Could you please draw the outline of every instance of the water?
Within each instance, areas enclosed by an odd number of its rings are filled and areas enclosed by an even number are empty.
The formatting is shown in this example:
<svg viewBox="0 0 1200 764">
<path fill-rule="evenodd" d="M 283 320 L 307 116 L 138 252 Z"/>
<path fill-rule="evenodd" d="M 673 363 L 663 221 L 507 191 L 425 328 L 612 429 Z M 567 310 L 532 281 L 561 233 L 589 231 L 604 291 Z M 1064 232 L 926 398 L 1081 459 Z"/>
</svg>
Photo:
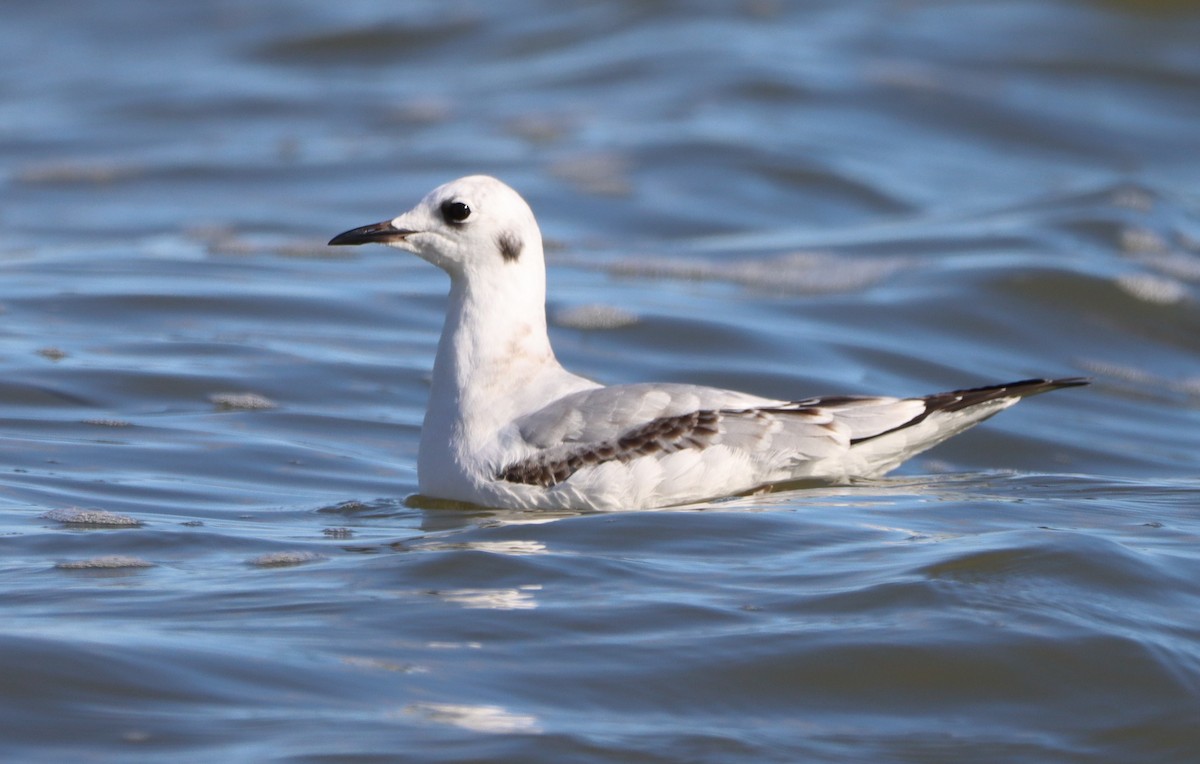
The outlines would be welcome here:
<svg viewBox="0 0 1200 764">
<path fill-rule="evenodd" d="M 1200 16 L 1190 2 L 575 3 L 506 2 L 459 9 L 442 3 L 116 3 L 13 3 L 0 30 L 0 407 L 0 750 L 5 761 L 1188 762 L 1200 757 L 1200 572 L 1197 463 L 1200 452 L 1200 132 Z M 416 498 L 415 452 L 447 282 L 433 267 L 379 248 L 325 248 L 331 234 L 405 210 L 435 184 L 472 171 L 498 174 L 531 200 L 549 240 L 552 338 L 568 367 L 607 382 L 694 381 L 787 398 L 834 392 L 920 393 L 1039 375 L 1092 375 L 1095 385 L 1029 400 L 878 482 L 730 500 L 695 509 L 568 516 L 464 509 Z"/>
</svg>

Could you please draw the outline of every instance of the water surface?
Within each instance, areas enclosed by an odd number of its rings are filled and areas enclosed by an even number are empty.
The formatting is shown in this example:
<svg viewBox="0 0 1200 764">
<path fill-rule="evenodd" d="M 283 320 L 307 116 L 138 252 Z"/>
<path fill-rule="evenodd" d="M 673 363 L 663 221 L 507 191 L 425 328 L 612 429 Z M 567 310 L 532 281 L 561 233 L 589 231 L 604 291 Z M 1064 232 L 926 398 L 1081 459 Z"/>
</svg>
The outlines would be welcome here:
<svg viewBox="0 0 1200 764">
<path fill-rule="evenodd" d="M 11 761 L 1065 762 L 1188 762 L 1200 755 L 1199 617 L 1200 289 L 1200 15 L 1186 2 L 577 3 L 571 7 L 521 0 L 463 9 L 419 1 L 391 11 L 369 2 L 168 5 L 125 0 L 12 6 L 0 37 L 0 467 L 0 751 Z M 1041 375 L 1091 375 L 1094 386 L 1035 398 L 874 483 L 769 494 L 677 510 L 575 515 L 503 512 L 416 501 L 415 454 L 447 283 L 440 271 L 382 248 L 325 248 L 331 234 L 406 210 L 433 185 L 475 171 L 499 175 L 530 199 L 548 239 L 552 338 L 565 365 L 605 382 L 691 381 L 786 398 L 845 392 L 915 394 Z"/>
</svg>

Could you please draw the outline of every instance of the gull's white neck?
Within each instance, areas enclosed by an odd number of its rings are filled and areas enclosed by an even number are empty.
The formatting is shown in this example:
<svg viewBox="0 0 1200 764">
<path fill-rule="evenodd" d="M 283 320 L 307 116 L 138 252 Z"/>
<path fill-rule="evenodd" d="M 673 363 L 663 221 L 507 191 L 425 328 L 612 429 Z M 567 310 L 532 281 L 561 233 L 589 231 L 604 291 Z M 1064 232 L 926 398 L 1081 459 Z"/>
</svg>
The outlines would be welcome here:
<svg viewBox="0 0 1200 764">
<path fill-rule="evenodd" d="M 477 393 L 486 392 L 494 402 L 497 393 L 519 389 L 548 364 L 557 365 L 547 336 L 544 281 L 494 279 L 488 280 L 452 277 L 447 314 L 439 344 L 433 372 L 435 394 L 452 393 L 460 403 L 470 403 Z"/>
<path fill-rule="evenodd" d="M 498 272 L 483 274 L 494 278 L 470 278 L 452 274 L 447 314 L 433 367 L 432 388 L 422 431 L 418 468 L 423 493 L 432 490 L 436 481 L 469 474 L 503 455 L 490 453 L 498 446 L 497 432 L 516 417 L 549 403 L 545 398 L 563 394 L 563 379 L 576 379 L 558 365 L 547 337 L 545 310 L 545 275 L 539 263 L 505 263 Z M 541 253 L 525 252 L 526 257 L 535 257 Z"/>
</svg>

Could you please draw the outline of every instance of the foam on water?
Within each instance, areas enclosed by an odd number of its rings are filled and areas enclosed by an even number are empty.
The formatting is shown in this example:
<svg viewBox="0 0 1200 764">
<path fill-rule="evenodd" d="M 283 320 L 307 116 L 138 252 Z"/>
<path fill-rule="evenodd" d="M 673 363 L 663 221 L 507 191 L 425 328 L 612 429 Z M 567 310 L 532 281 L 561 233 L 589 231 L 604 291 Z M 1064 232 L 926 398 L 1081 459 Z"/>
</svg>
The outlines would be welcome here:
<svg viewBox="0 0 1200 764">
<path fill-rule="evenodd" d="M 70 570 L 145 568 L 153 567 L 153 563 L 141 558 L 121 555 L 107 555 L 88 559 L 59 562 L 54 566 L 59 569 Z"/>
<path fill-rule="evenodd" d="M 128 528 L 140 526 L 142 522 L 136 518 L 103 510 L 77 508 L 77 507 L 54 509 L 41 515 L 42 518 L 69 525 Z"/>
</svg>

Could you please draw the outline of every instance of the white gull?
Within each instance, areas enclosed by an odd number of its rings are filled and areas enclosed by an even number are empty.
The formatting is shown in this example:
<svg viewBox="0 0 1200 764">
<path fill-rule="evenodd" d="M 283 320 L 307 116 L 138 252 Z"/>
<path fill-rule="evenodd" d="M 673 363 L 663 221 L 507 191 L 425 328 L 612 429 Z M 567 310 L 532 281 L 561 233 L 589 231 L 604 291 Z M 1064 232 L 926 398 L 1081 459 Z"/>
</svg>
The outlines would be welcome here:
<svg viewBox="0 0 1200 764">
<path fill-rule="evenodd" d="M 558 363 L 548 340 L 545 307 L 545 270 L 541 234 L 531 209 L 518 193 L 495 178 L 471 175 L 435 188 L 413 209 L 393 219 L 347 231 L 331 239 L 330 245 L 380 243 L 415 254 L 450 274 L 449 305 L 433 368 L 432 388 L 421 433 L 418 461 L 419 489 L 426 496 L 494 507 L 564 509 L 632 509 L 687 504 L 801 480 L 840 481 L 881 476 L 908 459 L 1033 394 L 1087 383 L 1079 378 L 1035 379 L 913 398 L 845 396 L 774 400 L 722 389 L 684 384 L 637 384 L 604 386 L 569 372 Z"/>
</svg>

